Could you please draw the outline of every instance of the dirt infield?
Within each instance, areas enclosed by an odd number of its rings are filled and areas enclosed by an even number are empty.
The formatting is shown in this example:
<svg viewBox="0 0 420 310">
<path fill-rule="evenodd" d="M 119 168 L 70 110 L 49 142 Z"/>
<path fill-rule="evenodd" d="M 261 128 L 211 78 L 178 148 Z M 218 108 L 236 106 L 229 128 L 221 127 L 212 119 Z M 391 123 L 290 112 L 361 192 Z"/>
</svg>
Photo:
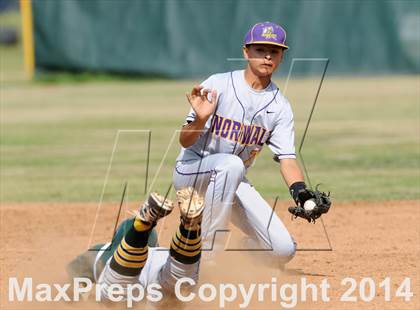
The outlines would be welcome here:
<svg viewBox="0 0 420 310">
<path fill-rule="evenodd" d="M 335 204 L 333 210 L 323 218 L 333 251 L 304 251 L 310 248 L 328 249 L 329 245 L 320 222 L 311 225 L 299 220 L 291 221 L 286 211 L 287 202 L 280 202 L 278 213 L 297 241 L 300 250 L 283 272 L 264 252 L 246 252 L 230 251 L 222 253 L 213 264 L 201 263 L 201 283 L 211 283 L 217 287 L 219 283 L 245 284 L 272 283 L 274 277 L 278 287 L 285 283 L 300 285 L 303 278 L 319 286 L 324 279 L 332 286 L 328 292 L 329 301 L 320 301 L 321 295 L 318 291 L 318 301 L 299 301 L 293 309 L 419 309 L 419 279 L 420 201 L 394 201 L 381 203 L 367 203 Z M 106 309 L 104 305 L 92 301 L 70 302 L 8 302 L 9 277 L 17 277 L 19 281 L 26 277 L 32 277 L 34 286 L 39 283 L 67 283 L 64 267 L 69 260 L 86 249 L 88 245 L 97 206 L 90 204 L 30 204 L 6 204 L 1 206 L 1 309 Z M 359 296 L 359 285 L 362 278 L 371 277 L 376 285 L 376 293 L 370 301 L 345 302 L 339 300 L 351 284 L 342 285 L 341 281 L 347 277 L 355 278 L 358 286 L 351 296 Z M 276 302 L 271 300 L 271 294 L 266 294 L 261 302 L 255 294 L 247 309 L 280 309 L 282 304 L 278 293 Z M 160 244 L 166 246 L 178 219 L 177 215 L 172 215 L 158 228 Z M 197 299 L 192 302 L 172 305 L 172 308 L 197 309 L 215 309 L 220 305 L 217 297 L 214 302 L 202 302 Z M 98 225 L 93 239 L 106 239 L 113 227 L 113 213 L 103 214 L 105 225 Z M 395 296 L 396 290 L 405 277 L 411 278 L 411 290 L 414 294 L 410 301 Z M 387 277 L 391 278 L 391 301 L 385 301 L 385 294 L 378 284 Z M 243 236 L 233 227 L 229 245 L 232 249 Z M 226 303 L 225 309 L 236 309 L 243 299 L 239 298 L 234 302 Z M 125 308 L 125 304 L 117 304 L 116 308 Z M 142 302 L 136 308 L 144 308 Z M 302 294 L 298 293 L 299 300 Z"/>
</svg>

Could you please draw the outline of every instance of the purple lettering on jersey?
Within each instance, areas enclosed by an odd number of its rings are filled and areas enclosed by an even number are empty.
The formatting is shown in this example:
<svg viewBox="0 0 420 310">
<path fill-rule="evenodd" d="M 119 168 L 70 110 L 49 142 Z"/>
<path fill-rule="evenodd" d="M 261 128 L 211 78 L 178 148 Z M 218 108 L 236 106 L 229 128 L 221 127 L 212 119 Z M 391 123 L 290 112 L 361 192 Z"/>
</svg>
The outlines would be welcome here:
<svg viewBox="0 0 420 310">
<path fill-rule="evenodd" d="M 264 137 L 267 130 L 266 129 L 261 127 L 261 133 L 259 138 L 257 144 L 262 146 L 265 143 L 262 141 Z"/>
<path fill-rule="evenodd" d="M 232 124 L 232 120 L 228 119 L 224 119 L 224 121 L 220 136 L 224 138 L 226 138 L 228 135 Z"/>
<path fill-rule="evenodd" d="M 242 141 L 244 126 L 241 122 L 241 127 L 239 131 L 238 139 L 237 143 L 238 142 Z"/>
<path fill-rule="evenodd" d="M 248 144 L 252 134 L 252 131 L 254 127 L 253 125 L 244 125 L 243 135 L 241 143 L 246 145 Z"/>
<path fill-rule="evenodd" d="M 231 132 L 229 139 L 234 141 L 237 142 L 238 142 L 239 138 L 239 135 L 241 127 L 241 123 L 236 121 L 233 121 L 233 124 Z"/>
<path fill-rule="evenodd" d="M 255 130 L 253 132 L 252 138 L 250 142 L 248 143 L 251 145 L 256 144 L 258 140 L 260 131 L 261 129 L 261 127 L 259 127 L 255 126 Z"/>
<path fill-rule="evenodd" d="M 237 121 L 232 120 L 215 114 L 212 121 L 210 132 L 216 135 L 221 137 L 226 138 L 232 141 L 241 143 L 243 145 L 263 145 L 264 136 L 268 129 L 259 126 L 253 125 L 245 125 Z"/>
<path fill-rule="evenodd" d="M 221 117 L 215 114 L 213 120 L 211 130 L 211 132 L 217 134 L 215 135 L 219 135 L 220 133 L 221 125 L 223 121 L 223 117 Z"/>
</svg>

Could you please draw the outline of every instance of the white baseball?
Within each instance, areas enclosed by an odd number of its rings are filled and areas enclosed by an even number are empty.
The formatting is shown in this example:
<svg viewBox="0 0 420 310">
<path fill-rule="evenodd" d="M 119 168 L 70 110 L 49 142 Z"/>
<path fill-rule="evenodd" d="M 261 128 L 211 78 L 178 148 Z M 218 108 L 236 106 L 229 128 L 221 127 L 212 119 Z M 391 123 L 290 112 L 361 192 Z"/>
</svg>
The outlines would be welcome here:
<svg viewBox="0 0 420 310">
<path fill-rule="evenodd" d="M 314 199 L 311 199 L 307 200 L 304 204 L 304 206 L 303 206 L 306 211 L 310 211 L 313 210 L 316 205 L 315 201 Z"/>
</svg>

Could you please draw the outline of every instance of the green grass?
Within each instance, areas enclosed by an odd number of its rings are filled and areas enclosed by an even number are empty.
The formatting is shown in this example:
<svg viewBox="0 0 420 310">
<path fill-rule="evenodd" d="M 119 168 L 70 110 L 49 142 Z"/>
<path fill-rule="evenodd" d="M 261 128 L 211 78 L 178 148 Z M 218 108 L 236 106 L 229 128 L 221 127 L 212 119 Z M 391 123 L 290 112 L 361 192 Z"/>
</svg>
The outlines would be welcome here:
<svg viewBox="0 0 420 310">
<path fill-rule="evenodd" d="M 163 192 L 170 183 L 173 164 L 179 150 L 177 139 L 169 146 L 170 139 L 182 123 L 189 108 L 184 95 L 196 81 L 152 80 L 138 79 L 134 80 L 103 78 L 96 80 L 91 77 L 74 81 L 66 77 L 55 83 L 26 81 L 23 72 L 21 46 L 13 47 L 0 47 L 1 81 L 0 105 L 1 131 L 1 168 L 0 201 L 5 202 L 95 202 L 100 198 L 117 132 L 121 129 L 147 129 L 152 131 L 149 178 L 149 186 L 165 152 L 169 152 L 154 187 Z M 303 150 L 303 154 L 312 184 L 323 183 L 323 189 L 330 190 L 336 200 L 364 200 L 419 199 L 420 178 L 419 171 L 419 76 L 405 76 L 342 78 L 327 76 Z M 133 201 L 142 197 L 145 184 L 147 144 L 147 133 L 121 133 L 104 196 L 104 201 L 115 201 L 119 199 L 124 181 L 129 181 L 129 199 Z M 267 147 L 247 175 L 265 197 L 289 198 L 281 178 L 277 165 L 271 158 L 270 152 Z M 316 90 L 317 79 L 291 79 L 286 92 L 294 108 L 298 143 Z M 278 80 L 279 87 L 284 87 L 284 80 Z"/>
</svg>

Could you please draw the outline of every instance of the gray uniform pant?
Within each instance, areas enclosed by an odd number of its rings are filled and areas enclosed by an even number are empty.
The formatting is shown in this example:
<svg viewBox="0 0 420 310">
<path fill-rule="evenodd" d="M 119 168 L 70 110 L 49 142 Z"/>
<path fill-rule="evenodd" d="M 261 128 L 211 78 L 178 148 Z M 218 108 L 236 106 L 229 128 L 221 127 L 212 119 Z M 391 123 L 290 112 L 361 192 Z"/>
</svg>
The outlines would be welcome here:
<svg viewBox="0 0 420 310">
<path fill-rule="evenodd" d="M 259 244 L 259 249 L 272 249 L 271 254 L 280 257 L 283 262 L 287 262 L 294 256 L 296 249 L 295 243 L 283 223 L 268 204 L 255 189 L 245 178 L 246 169 L 241 159 L 235 155 L 218 153 L 210 155 L 203 158 L 197 156 L 197 160 L 178 161 L 173 174 L 173 183 L 176 190 L 189 186 L 195 187 L 198 192 L 205 197 L 205 206 L 202 227 L 203 249 L 222 250 L 223 244 L 213 244 L 216 231 L 221 230 L 227 230 L 230 221 Z"/>
</svg>

